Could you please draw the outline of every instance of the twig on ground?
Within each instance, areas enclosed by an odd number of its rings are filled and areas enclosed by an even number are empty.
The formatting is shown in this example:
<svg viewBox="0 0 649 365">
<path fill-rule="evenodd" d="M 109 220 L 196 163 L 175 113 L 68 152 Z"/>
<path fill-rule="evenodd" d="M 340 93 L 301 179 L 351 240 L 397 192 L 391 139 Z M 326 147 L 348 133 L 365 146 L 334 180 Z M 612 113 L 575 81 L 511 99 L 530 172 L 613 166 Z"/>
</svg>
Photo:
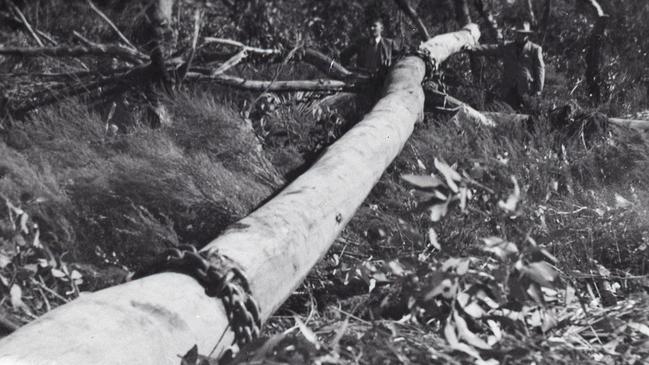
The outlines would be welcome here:
<svg viewBox="0 0 649 365">
<path fill-rule="evenodd" d="M 67 299 L 62 296 L 53 290 L 49 288 L 42 282 L 42 279 L 39 275 L 39 280 L 31 279 L 32 283 L 38 286 L 39 287 L 65 303 L 67 303 L 71 301 Z"/>
<path fill-rule="evenodd" d="M 8 332 L 12 332 L 18 329 L 21 325 L 17 324 L 5 316 L 4 310 L 0 310 L 0 327 L 4 329 Z"/>
</svg>

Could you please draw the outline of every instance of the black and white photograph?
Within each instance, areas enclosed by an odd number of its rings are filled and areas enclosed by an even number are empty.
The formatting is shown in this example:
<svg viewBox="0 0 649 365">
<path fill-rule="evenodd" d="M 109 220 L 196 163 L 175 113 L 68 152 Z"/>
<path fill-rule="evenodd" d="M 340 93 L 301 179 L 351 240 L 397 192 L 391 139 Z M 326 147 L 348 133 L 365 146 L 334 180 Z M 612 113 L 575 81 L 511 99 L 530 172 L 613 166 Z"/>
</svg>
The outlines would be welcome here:
<svg viewBox="0 0 649 365">
<path fill-rule="evenodd" d="M 649 4 L 644 0 L 0 0 L 0 365 L 370 365 L 379 364 L 524 365 L 649 364 Z"/>
</svg>

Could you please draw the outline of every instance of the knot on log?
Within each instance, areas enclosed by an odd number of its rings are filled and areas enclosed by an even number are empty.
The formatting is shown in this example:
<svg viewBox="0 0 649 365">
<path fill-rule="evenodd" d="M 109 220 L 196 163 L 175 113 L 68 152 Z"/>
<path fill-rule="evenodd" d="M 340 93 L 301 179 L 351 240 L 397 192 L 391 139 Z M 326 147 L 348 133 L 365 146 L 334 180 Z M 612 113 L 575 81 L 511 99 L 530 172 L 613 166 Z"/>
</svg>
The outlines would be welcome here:
<svg viewBox="0 0 649 365">
<path fill-rule="evenodd" d="M 235 335 L 235 341 L 240 348 L 244 345 L 249 343 L 259 336 L 261 324 L 260 310 L 258 305 L 252 296 L 247 278 L 239 266 L 235 262 L 213 250 L 199 252 L 194 246 L 184 245 L 164 251 L 149 267 L 135 274 L 132 279 L 136 279 L 162 272 L 174 272 L 189 275 L 198 281 L 205 289 L 206 295 L 222 299 L 228 318 L 230 327 Z"/>
</svg>

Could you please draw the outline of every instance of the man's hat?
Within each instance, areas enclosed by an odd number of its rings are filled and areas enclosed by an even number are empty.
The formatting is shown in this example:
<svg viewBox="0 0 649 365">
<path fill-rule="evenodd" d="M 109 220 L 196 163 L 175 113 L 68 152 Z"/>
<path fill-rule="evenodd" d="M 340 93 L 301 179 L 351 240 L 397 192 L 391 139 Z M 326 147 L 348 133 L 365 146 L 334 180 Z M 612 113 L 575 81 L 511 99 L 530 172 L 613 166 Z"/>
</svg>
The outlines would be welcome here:
<svg viewBox="0 0 649 365">
<path fill-rule="evenodd" d="M 524 21 L 521 26 L 520 28 L 513 28 L 512 30 L 517 33 L 528 34 L 534 34 L 535 32 L 531 30 L 531 26 L 529 22 L 528 21 Z"/>
</svg>

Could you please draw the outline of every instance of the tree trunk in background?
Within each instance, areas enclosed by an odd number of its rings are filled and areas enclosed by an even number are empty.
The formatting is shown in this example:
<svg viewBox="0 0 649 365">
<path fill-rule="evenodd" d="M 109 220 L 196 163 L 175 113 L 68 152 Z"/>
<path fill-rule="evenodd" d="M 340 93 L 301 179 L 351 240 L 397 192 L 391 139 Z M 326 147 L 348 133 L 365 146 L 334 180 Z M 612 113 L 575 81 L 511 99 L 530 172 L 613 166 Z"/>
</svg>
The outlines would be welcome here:
<svg viewBox="0 0 649 365">
<path fill-rule="evenodd" d="M 537 24 L 537 20 L 535 14 L 534 7 L 532 1 L 533 0 L 522 0 L 526 18 L 532 25 L 536 25 Z"/>
<path fill-rule="evenodd" d="M 599 104 L 601 97 L 601 90 L 602 82 L 601 71 L 602 47 L 604 40 L 606 27 L 608 22 L 609 16 L 605 14 L 599 3 L 595 0 L 579 0 L 595 17 L 595 24 L 589 36 L 587 45 L 585 58 L 586 66 L 585 75 L 588 91 L 592 100 L 595 104 Z"/>
<path fill-rule="evenodd" d="M 547 31 L 547 29 L 550 23 L 551 14 L 552 10 L 552 0 L 546 0 L 544 4 L 543 13 L 543 17 L 541 21 L 540 27 L 541 39 L 541 45 L 543 45 L 546 37 Z"/>
<path fill-rule="evenodd" d="M 463 27 L 472 22 L 471 18 L 467 0 L 454 0 L 455 14 L 456 20 L 461 27 Z M 480 58 L 470 53 L 469 57 L 471 70 L 474 80 L 477 85 L 481 85 L 482 81 L 482 62 Z"/>
<path fill-rule="evenodd" d="M 147 115 L 151 127 L 155 128 L 159 127 L 162 123 L 166 123 L 167 113 L 159 97 L 160 92 L 171 93 L 172 81 L 164 65 L 166 58 L 170 55 L 172 50 L 173 36 L 172 20 L 174 0 L 154 0 L 148 8 L 146 13 L 148 20 L 145 31 L 148 41 L 146 44 L 146 51 L 149 53 L 151 61 L 150 68 L 150 83 L 147 87 L 145 93 L 149 103 L 149 107 Z"/>
<path fill-rule="evenodd" d="M 487 5 L 484 0 L 475 0 L 474 4 L 476 7 L 481 17 L 484 19 L 487 29 L 484 39 L 488 43 L 495 43 L 499 42 L 504 38 L 495 18 L 489 9 Z"/>
<path fill-rule="evenodd" d="M 423 39 L 429 39 L 430 37 L 429 33 L 425 25 L 422 20 L 417 13 L 414 8 L 411 7 L 407 0 L 395 0 L 400 9 L 407 15 L 416 26 L 419 32 Z"/>
<path fill-rule="evenodd" d="M 312 167 L 272 199 L 205 247 L 206 251 L 216 250 L 242 268 L 249 280 L 251 292 L 261 307 L 261 317 L 264 322 L 299 285 L 310 270 L 325 253 L 392 161 L 400 152 L 423 113 L 424 96 L 421 84 L 424 77 L 427 63 L 437 65 L 464 47 L 476 44 L 480 34 L 477 26 L 472 24 L 457 32 L 437 36 L 420 45 L 420 54 L 428 55 L 426 60 L 416 56 L 409 56 L 397 62 L 387 75 L 382 97 L 365 117 L 326 151 Z M 175 273 L 162 273 L 90 294 L 84 294 L 78 299 L 56 309 L 0 340 L 0 363 L 17 365 L 54 364 L 106 364 L 175 365 L 180 362 L 178 355 L 185 354 L 195 343 L 201 353 L 220 354 L 232 342 L 233 336 L 221 301 L 205 295 L 203 287 L 191 277 Z"/>
</svg>

